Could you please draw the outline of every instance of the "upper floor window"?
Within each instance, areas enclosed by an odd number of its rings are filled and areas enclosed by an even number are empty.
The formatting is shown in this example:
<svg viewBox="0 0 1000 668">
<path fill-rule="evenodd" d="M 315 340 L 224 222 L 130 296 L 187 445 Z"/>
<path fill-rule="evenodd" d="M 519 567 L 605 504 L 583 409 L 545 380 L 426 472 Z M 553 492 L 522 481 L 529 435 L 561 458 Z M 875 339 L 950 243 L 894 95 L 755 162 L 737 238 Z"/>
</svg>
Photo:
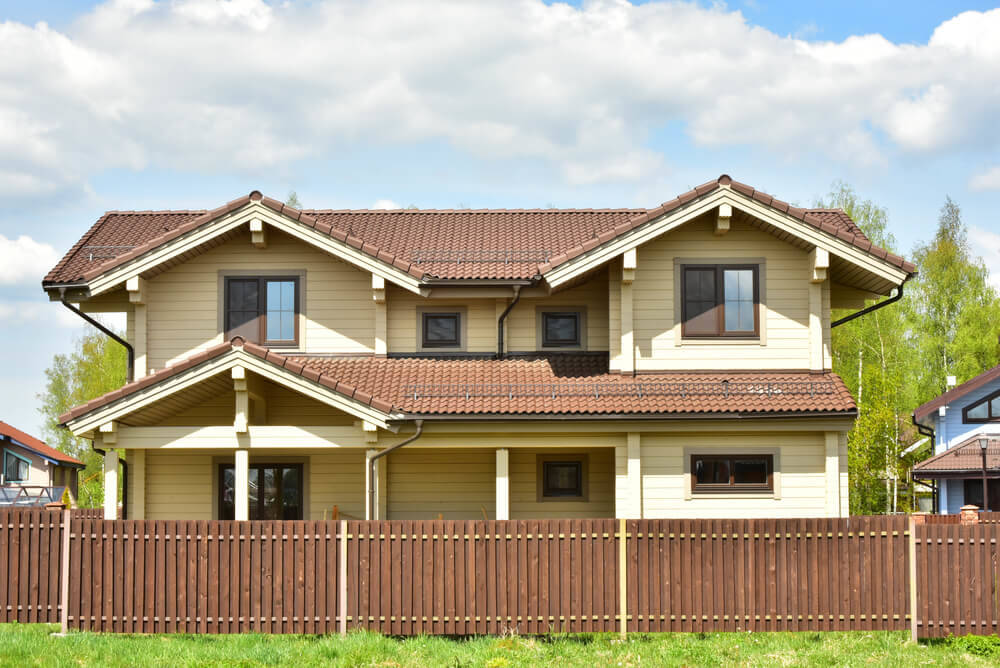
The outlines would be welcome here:
<svg viewBox="0 0 1000 668">
<path fill-rule="evenodd" d="M 686 337 L 755 337 L 760 335 L 759 316 L 759 269 L 757 265 L 686 265 L 681 268 L 682 335 Z"/>
<path fill-rule="evenodd" d="M 4 450 L 3 455 L 3 481 L 6 483 L 27 481 L 29 477 L 30 461 L 8 450 Z"/>
<path fill-rule="evenodd" d="M 297 346 L 299 341 L 299 277 L 231 277 L 226 279 L 225 290 L 225 328 L 227 341 L 235 336 L 241 336 L 248 341 L 272 347 L 284 346 L 291 347 Z"/>
<path fill-rule="evenodd" d="M 983 399 L 966 407 L 963 411 L 963 421 L 966 423 L 975 423 L 1000 422 L 1000 390 Z"/>
<path fill-rule="evenodd" d="M 457 312 L 422 312 L 422 347 L 427 348 L 461 348 L 461 314 Z"/>
<path fill-rule="evenodd" d="M 542 311 L 541 318 L 542 348 L 575 348 L 581 346 L 582 315 L 580 311 Z"/>
</svg>

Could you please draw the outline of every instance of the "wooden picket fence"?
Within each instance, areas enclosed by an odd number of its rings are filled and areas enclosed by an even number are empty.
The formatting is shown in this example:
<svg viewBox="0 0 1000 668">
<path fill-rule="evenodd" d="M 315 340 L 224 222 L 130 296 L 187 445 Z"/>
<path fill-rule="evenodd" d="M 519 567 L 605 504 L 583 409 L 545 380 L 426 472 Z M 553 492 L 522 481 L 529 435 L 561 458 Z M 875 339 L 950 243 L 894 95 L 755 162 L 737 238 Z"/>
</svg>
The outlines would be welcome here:
<svg viewBox="0 0 1000 668">
<path fill-rule="evenodd" d="M 68 511 L 0 510 L 0 621 L 62 623 L 66 629 L 133 633 L 331 633 L 363 628 L 398 636 L 571 632 L 910 630 L 921 636 L 997 633 L 1000 616 L 999 524 L 915 524 L 905 516 L 771 520 L 614 520 L 414 521 L 110 521 L 76 518 Z"/>
</svg>

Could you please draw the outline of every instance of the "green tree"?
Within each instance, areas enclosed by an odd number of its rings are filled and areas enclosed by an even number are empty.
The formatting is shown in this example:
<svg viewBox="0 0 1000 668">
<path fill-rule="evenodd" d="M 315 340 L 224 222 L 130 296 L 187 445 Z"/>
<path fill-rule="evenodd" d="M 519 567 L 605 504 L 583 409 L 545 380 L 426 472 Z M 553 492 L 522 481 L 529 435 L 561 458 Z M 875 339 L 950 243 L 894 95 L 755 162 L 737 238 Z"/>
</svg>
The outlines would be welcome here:
<svg viewBox="0 0 1000 668">
<path fill-rule="evenodd" d="M 859 416 L 848 438 L 848 460 L 851 512 L 857 515 L 907 509 L 905 495 L 901 495 L 899 481 L 906 479 L 906 466 L 899 456 L 911 434 L 905 427 L 905 419 L 912 407 L 909 379 L 913 366 L 909 340 L 905 300 L 844 324 L 832 330 L 833 368 L 843 379 L 857 401 Z M 843 209 L 876 245 L 892 251 L 897 242 L 889 230 L 888 211 L 869 200 L 864 200 L 847 184 L 837 181 L 826 198 L 817 203 L 818 207 Z M 834 320 L 858 309 L 852 308 L 832 312 Z M 873 305 L 877 300 L 869 299 L 863 305 Z"/>
<path fill-rule="evenodd" d="M 290 190 L 285 203 L 289 207 L 302 210 L 303 206 L 295 190 Z"/>
<path fill-rule="evenodd" d="M 37 396 L 42 405 L 39 411 L 45 420 L 42 429 L 46 441 L 51 445 L 85 462 L 86 468 L 80 472 L 80 483 L 78 503 L 81 507 L 98 507 L 103 501 L 103 460 L 90 448 L 90 441 L 76 438 L 67 430 L 59 426 L 58 417 L 69 409 L 122 386 L 126 381 L 127 355 L 122 346 L 92 328 L 76 340 L 72 353 L 55 355 L 51 365 L 46 371 L 46 389 Z"/>
<path fill-rule="evenodd" d="M 917 405 L 946 391 L 946 376 L 955 375 L 960 384 L 998 363 L 998 335 L 1000 331 L 1000 300 L 995 289 L 990 285 L 988 271 L 980 258 L 973 255 L 959 206 L 948 196 L 941 210 L 935 235 L 927 244 L 918 244 L 912 255 L 920 273 L 912 283 L 911 324 L 921 364 L 914 380 L 917 391 Z"/>
</svg>

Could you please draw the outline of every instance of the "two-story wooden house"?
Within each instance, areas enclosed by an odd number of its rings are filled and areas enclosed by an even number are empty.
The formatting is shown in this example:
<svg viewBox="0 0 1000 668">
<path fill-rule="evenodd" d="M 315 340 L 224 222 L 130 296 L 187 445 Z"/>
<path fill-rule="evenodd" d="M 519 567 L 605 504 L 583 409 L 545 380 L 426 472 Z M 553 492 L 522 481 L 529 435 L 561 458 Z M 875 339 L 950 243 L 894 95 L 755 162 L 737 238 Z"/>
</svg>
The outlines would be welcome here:
<svg viewBox="0 0 1000 668">
<path fill-rule="evenodd" d="M 432 518 L 839 516 L 848 512 L 846 437 L 857 411 L 843 382 L 831 372 L 831 308 L 863 308 L 865 299 L 900 289 L 915 267 L 872 244 L 842 211 L 799 209 L 723 176 L 650 210 L 295 210 L 255 192 L 211 211 L 107 212 L 43 280 L 49 296 L 87 312 L 125 312 L 135 380 L 62 416 L 65 426 L 105 451 L 109 513 L 122 455 L 128 518 L 323 518 L 336 506 L 342 516 L 397 519 Z"/>
</svg>

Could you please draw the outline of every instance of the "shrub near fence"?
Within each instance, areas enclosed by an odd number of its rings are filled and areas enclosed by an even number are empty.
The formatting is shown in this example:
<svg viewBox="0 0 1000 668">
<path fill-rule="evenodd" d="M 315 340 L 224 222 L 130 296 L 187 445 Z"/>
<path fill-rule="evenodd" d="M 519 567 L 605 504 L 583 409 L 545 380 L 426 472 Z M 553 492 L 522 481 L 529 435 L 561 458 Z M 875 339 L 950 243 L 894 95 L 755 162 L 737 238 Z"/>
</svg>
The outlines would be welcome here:
<svg viewBox="0 0 1000 668">
<path fill-rule="evenodd" d="M 366 628 L 393 635 L 640 631 L 912 630 L 924 636 L 998 631 L 998 523 L 973 526 L 916 524 L 905 516 L 770 520 L 279 521 L 107 521 L 74 518 L 69 512 L 0 510 L 0 621 L 61 622 L 68 628 L 109 632 L 324 633 Z"/>
</svg>

